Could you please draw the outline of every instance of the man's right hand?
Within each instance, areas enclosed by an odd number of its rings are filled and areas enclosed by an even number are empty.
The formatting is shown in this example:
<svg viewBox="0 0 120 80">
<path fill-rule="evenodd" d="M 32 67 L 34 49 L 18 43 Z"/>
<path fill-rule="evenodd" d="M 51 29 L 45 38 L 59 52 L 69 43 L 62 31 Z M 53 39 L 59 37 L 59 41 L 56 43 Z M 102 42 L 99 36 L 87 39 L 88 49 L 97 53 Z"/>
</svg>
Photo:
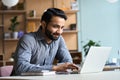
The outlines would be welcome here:
<svg viewBox="0 0 120 80">
<path fill-rule="evenodd" d="M 74 70 L 79 70 L 79 67 L 76 65 L 72 63 L 61 63 L 57 65 L 52 67 L 53 72 L 54 71 L 59 71 L 57 72 L 62 71 L 66 72 L 68 68 L 69 69 Z"/>
</svg>

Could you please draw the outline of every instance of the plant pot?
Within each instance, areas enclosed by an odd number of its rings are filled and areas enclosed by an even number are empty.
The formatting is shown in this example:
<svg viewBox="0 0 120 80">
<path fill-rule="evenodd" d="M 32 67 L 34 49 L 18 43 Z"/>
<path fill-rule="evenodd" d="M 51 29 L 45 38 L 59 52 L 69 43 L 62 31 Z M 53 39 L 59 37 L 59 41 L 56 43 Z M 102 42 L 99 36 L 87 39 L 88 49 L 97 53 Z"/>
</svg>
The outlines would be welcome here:
<svg viewBox="0 0 120 80">
<path fill-rule="evenodd" d="M 7 39 L 11 38 L 11 33 L 7 32 L 5 33 L 4 34 L 4 38 Z"/>
<path fill-rule="evenodd" d="M 18 32 L 13 32 L 12 35 L 13 40 L 14 39 L 18 39 Z"/>
</svg>

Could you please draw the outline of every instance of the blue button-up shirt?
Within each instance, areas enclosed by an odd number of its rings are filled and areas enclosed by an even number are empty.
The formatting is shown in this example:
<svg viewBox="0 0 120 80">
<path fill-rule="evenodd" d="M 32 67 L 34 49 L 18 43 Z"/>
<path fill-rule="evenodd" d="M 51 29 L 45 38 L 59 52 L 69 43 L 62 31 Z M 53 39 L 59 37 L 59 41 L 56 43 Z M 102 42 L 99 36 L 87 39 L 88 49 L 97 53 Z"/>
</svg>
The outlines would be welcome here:
<svg viewBox="0 0 120 80">
<path fill-rule="evenodd" d="M 47 44 L 45 40 L 44 35 L 41 31 L 40 29 L 36 32 L 26 34 L 19 40 L 17 48 L 16 47 L 15 58 L 14 56 L 15 62 L 13 71 L 14 73 L 12 74 L 16 75 L 20 75 L 23 72 L 34 72 L 44 70 L 51 70 L 52 68 L 53 63 L 54 59 L 54 58 L 58 59 L 60 63 L 67 62 L 72 62 L 72 59 L 70 54 L 65 44 L 64 40 L 62 36 L 59 37 L 58 40 L 53 41 L 49 44 Z"/>
</svg>

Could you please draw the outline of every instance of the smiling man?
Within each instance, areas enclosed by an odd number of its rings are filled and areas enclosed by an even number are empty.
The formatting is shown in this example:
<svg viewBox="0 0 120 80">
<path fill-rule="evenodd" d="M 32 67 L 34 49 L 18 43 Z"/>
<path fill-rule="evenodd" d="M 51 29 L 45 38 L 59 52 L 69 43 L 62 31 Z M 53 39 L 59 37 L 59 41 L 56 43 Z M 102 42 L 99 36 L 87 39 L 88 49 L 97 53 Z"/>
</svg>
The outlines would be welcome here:
<svg viewBox="0 0 120 80">
<path fill-rule="evenodd" d="M 67 69 L 78 69 L 78 68 L 75 64 L 71 63 L 73 62 L 70 54 L 65 44 L 63 37 L 61 35 L 63 31 L 64 25 L 65 27 L 65 22 L 67 19 L 66 15 L 65 14 L 62 10 L 55 8 L 48 8 L 43 14 L 41 20 L 41 25 L 37 32 L 34 32 L 26 34 L 19 40 L 15 53 L 15 57 L 14 58 L 15 62 L 14 67 L 12 73 L 12 75 L 21 75 L 21 73 L 26 72 L 39 72 L 43 70 L 58 71 L 67 71 Z M 60 62 L 58 63 L 63 63 L 58 65 L 53 65 L 53 62 L 55 58 Z"/>
</svg>

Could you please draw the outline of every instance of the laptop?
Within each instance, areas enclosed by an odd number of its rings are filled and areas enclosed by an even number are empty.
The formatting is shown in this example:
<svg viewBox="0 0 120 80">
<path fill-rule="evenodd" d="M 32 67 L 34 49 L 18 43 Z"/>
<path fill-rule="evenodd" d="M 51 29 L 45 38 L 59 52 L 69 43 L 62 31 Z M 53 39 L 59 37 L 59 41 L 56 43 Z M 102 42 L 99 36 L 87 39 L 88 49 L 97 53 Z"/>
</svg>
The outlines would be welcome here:
<svg viewBox="0 0 120 80">
<path fill-rule="evenodd" d="M 80 73 L 88 73 L 99 72 L 103 71 L 103 69 L 108 58 L 111 50 L 113 48 L 109 47 L 91 47 L 84 61 L 82 66 L 81 67 Z"/>
<path fill-rule="evenodd" d="M 46 75 L 51 75 L 52 73 L 52 75 L 56 73 L 57 74 L 71 74 L 86 73 L 90 73 L 99 72 L 103 71 L 103 69 L 105 65 L 106 61 L 108 58 L 109 54 L 111 50 L 111 47 L 91 47 L 89 51 L 83 64 L 80 69 L 80 71 L 71 71 L 71 70 L 67 72 L 54 72 L 52 71 L 48 72 L 44 72 L 44 75 L 43 72 L 41 72 L 35 73 L 37 72 L 33 73 L 35 72 L 29 73 L 23 73 L 21 74 L 25 76 L 28 75 L 33 75 L 31 76 L 36 75 L 43 75 L 41 76 Z"/>
</svg>

